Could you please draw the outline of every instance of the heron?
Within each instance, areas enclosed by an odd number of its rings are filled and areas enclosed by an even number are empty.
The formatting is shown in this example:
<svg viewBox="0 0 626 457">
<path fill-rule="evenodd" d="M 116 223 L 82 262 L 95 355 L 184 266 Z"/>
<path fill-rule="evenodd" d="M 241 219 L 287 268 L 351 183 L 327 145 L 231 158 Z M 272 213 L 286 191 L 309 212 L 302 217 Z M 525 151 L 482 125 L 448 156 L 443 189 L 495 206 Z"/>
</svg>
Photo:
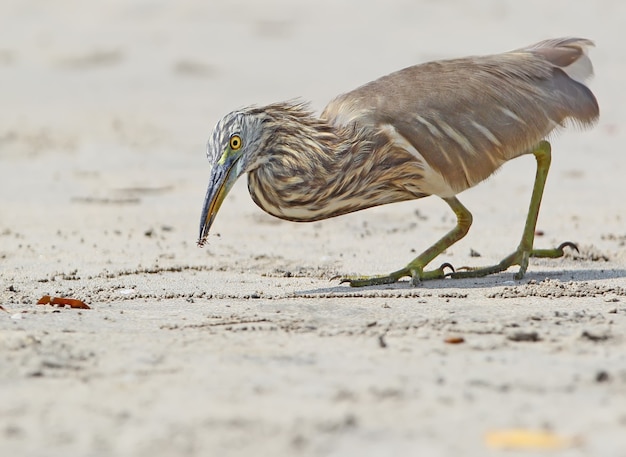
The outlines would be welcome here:
<svg viewBox="0 0 626 457">
<path fill-rule="evenodd" d="M 368 276 L 344 276 L 339 279 L 354 287 L 393 283 L 408 277 L 414 285 L 429 279 L 483 277 L 517 266 L 516 279 L 524 278 L 531 257 L 556 258 L 563 256 L 565 248 L 577 249 L 575 244 L 566 241 L 556 248 L 534 249 L 534 239 L 537 219 L 551 159 L 551 146 L 547 138 L 554 130 L 572 124 L 582 127 L 591 127 L 599 117 L 599 105 L 585 81 L 594 73 L 587 51 L 595 44 L 588 39 L 568 37 L 547 40 L 505 53 L 428 62 L 396 71 L 334 98 L 318 117 L 305 102 L 296 100 L 240 109 L 227 114 L 217 123 L 207 144 L 207 157 L 212 167 L 201 216 L 198 246 L 204 246 L 217 213 L 230 189 L 242 174 L 247 173 L 249 194 L 262 210 L 281 219 L 298 222 L 317 221 L 381 205 L 433 196 L 443 199 L 456 216 L 456 225 L 440 239 L 401 269 L 387 274 Z M 536 158 L 536 173 L 526 220 L 518 247 L 500 262 L 491 266 L 454 268 L 448 262 L 428 271 L 426 265 L 467 234 L 472 223 L 472 214 L 457 198 L 458 194 L 488 178 L 507 161 L 530 153 Z"/>
</svg>

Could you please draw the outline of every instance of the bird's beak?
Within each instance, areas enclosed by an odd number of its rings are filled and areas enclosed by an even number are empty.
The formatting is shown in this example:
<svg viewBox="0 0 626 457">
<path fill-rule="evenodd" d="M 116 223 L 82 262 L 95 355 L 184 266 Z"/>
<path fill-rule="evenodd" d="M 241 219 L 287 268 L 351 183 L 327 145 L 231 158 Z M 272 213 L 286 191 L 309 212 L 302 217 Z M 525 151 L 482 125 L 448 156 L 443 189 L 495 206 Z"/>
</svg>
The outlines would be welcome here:
<svg viewBox="0 0 626 457">
<path fill-rule="evenodd" d="M 227 167 L 217 163 L 212 170 L 209 184 L 205 198 L 201 217 L 199 238 L 197 242 L 198 246 L 202 247 L 206 242 L 210 228 L 223 201 L 237 179 L 237 174 L 235 165 L 237 161 L 235 161 Z"/>
</svg>

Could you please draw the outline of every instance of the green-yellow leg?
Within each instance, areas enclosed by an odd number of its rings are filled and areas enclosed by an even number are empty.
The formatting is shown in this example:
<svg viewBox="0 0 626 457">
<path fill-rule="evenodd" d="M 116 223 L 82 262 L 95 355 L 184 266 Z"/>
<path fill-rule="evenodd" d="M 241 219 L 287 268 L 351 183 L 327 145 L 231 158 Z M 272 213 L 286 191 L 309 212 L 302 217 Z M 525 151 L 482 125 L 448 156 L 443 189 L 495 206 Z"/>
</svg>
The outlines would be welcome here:
<svg viewBox="0 0 626 457">
<path fill-rule="evenodd" d="M 470 268 L 464 267 L 463 271 L 458 271 L 447 274 L 453 278 L 472 278 L 485 276 L 503 271 L 514 265 L 519 265 L 519 270 L 515 275 L 515 279 L 521 279 L 525 275 L 530 257 L 541 257 L 556 258 L 564 255 L 563 248 L 567 246 L 577 250 L 576 246 L 572 243 L 566 242 L 554 249 L 533 249 L 534 237 L 540 206 L 551 159 L 551 148 L 549 142 L 542 140 L 532 152 L 536 158 L 537 164 L 536 176 L 525 226 L 520 243 L 516 251 L 506 257 L 498 264 L 486 267 Z"/>
<path fill-rule="evenodd" d="M 445 250 L 466 235 L 472 223 L 472 215 L 460 202 L 455 196 L 450 198 L 444 198 L 457 217 L 457 225 L 443 237 L 413 260 L 407 266 L 388 275 L 363 277 L 347 277 L 341 278 L 341 283 L 349 282 L 350 286 L 355 287 L 386 284 L 397 282 L 401 277 L 411 277 L 414 286 L 423 280 L 436 279 L 445 277 L 444 267 L 453 268 L 447 263 L 434 270 L 424 272 L 424 268 L 435 258 Z"/>
</svg>

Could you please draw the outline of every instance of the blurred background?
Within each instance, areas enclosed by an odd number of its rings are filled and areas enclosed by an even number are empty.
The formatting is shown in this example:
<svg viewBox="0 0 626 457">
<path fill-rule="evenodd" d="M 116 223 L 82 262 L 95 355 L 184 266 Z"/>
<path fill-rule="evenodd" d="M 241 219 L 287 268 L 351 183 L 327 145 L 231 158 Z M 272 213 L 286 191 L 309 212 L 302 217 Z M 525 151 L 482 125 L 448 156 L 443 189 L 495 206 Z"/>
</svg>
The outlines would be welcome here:
<svg viewBox="0 0 626 457">
<path fill-rule="evenodd" d="M 619 27 L 626 14 L 626 6 L 617 1 L 509 1 L 505 0 L 465 1 L 458 0 L 384 1 L 199 1 L 117 0 L 88 2 L 61 0 L 4 0 L 0 8 L 0 46 L 2 123 L 5 130 L 24 124 L 56 130 L 60 147 L 63 139 L 77 146 L 83 139 L 100 135 L 116 138 L 112 133 L 121 122 L 135 123 L 145 141 L 172 141 L 173 137 L 197 138 L 198 145 L 220 115 L 239 106 L 300 97 L 311 101 L 320 110 L 332 96 L 394 70 L 427 60 L 504 51 L 550 37 L 574 35 L 593 38 L 599 47 L 593 52 L 599 78 L 593 86 L 602 102 L 604 123 L 615 115 L 619 93 L 605 94 L 606 85 L 621 78 L 611 67 L 624 63 L 624 53 L 611 51 L 625 38 Z"/>
</svg>

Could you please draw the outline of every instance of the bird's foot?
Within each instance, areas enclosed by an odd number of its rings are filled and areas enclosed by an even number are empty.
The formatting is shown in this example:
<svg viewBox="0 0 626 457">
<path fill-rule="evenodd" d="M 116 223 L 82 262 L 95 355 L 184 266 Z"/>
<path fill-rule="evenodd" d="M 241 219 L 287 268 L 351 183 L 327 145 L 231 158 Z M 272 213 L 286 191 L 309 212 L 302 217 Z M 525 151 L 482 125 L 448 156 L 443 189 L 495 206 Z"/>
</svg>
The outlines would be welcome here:
<svg viewBox="0 0 626 457">
<path fill-rule="evenodd" d="M 568 247 L 574 250 L 579 253 L 577 245 L 572 242 L 567 241 L 560 244 L 557 248 L 549 249 L 536 249 L 531 251 L 530 256 L 540 258 L 558 258 L 564 256 L 564 248 Z"/>
<path fill-rule="evenodd" d="M 372 276 L 348 276 L 340 278 L 340 283 L 348 283 L 352 287 L 360 287 L 395 283 L 400 279 L 404 277 L 410 277 L 412 286 L 416 286 L 423 281 L 434 279 L 442 279 L 446 277 L 445 269 L 450 268 L 454 273 L 454 268 L 448 263 L 444 263 L 437 269 L 428 271 L 424 271 L 422 266 L 414 266 L 410 264 L 406 267 L 400 270 L 394 272 L 388 275 Z"/>
<path fill-rule="evenodd" d="M 504 271 L 510 267 L 516 265 L 520 267 L 518 271 L 514 276 L 516 280 L 522 279 L 526 272 L 530 257 L 545 258 L 558 258 L 564 256 L 564 248 L 568 247 L 578 252 L 577 246 L 571 242 L 564 242 L 556 248 L 550 249 L 536 249 L 526 250 L 520 247 L 514 252 L 495 265 L 484 267 L 462 267 L 457 270 L 447 274 L 446 276 L 454 279 L 482 277 Z"/>
</svg>

